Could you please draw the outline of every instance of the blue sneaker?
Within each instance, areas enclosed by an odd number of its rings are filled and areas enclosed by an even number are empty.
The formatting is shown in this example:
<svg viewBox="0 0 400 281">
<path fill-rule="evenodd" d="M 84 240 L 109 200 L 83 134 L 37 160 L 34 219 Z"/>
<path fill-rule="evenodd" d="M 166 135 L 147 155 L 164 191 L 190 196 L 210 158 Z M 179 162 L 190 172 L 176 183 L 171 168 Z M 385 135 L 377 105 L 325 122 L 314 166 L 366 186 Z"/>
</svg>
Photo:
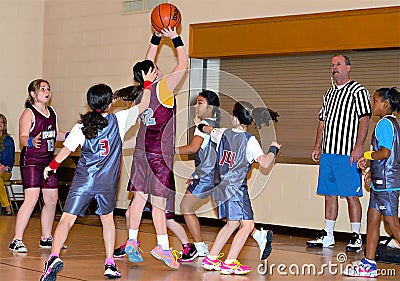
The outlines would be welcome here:
<svg viewBox="0 0 400 281">
<path fill-rule="evenodd" d="M 376 263 L 374 262 L 370 262 L 364 258 L 360 261 L 360 262 L 349 265 L 344 269 L 343 274 L 343 275 L 355 277 L 360 277 L 375 278 L 379 275 L 377 275 L 377 270 Z"/>
<path fill-rule="evenodd" d="M 132 239 L 129 239 L 126 243 L 125 251 L 128 255 L 129 261 L 132 262 L 136 263 L 143 262 L 143 258 L 141 254 L 141 250 L 139 246 L 139 243 Z"/>
<path fill-rule="evenodd" d="M 40 279 L 40 281 L 55 281 L 57 276 L 57 273 L 63 268 L 63 264 L 62 260 L 58 257 L 54 256 L 52 256 L 49 260 L 45 262 L 45 267 Z"/>
</svg>

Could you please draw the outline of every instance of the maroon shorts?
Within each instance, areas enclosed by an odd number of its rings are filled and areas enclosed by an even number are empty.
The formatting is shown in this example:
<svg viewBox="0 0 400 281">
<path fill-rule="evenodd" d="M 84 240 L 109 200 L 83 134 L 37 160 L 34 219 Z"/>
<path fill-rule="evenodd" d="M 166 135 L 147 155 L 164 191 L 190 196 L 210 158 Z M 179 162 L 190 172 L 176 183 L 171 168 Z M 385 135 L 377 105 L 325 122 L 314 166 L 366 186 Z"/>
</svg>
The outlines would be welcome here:
<svg viewBox="0 0 400 281">
<path fill-rule="evenodd" d="M 146 194 L 150 194 L 154 196 L 168 198 L 173 195 L 171 193 L 175 194 L 175 188 L 174 175 L 172 171 L 173 155 L 169 158 L 163 157 L 163 155 L 147 153 L 140 150 L 135 150 L 133 158 L 130 181 L 128 187 L 128 191 L 140 191 Z"/>
<path fill-rule="evenodd" d="M 59 182 L 56 173 L 49 173 L 49 176 L 47 180 L 45 180 L 43 175 L 44 169 L 45 167 L 36 166 L 32 165 L 28 165 L 26 166 L 22 166 L 21 169 L 21 175 L 24 189 L 38 187 L 51 189 L 58 188 L 59 186 Z"/>
</svg>

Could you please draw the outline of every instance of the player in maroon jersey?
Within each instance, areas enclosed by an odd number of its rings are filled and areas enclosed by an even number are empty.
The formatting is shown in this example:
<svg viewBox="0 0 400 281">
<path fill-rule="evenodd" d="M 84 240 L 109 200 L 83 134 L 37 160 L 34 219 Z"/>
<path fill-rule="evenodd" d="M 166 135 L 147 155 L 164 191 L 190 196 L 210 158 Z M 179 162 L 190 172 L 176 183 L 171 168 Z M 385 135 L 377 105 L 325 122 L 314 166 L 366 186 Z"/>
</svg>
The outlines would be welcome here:
<svg viewBox="0 0 400 281">
<path fill-rule="evenodd" d="M 41 239 L 39 245 L 42 248 L 51 248 L 52 244 L 52 237 L 51 233 L 53 224 L 58 196 L 58 181 L 57 176 L 53 173 L 46 181 L 43 176 L 43 169 L 52 161 L 55 147 L 55 141 L 64 141 L 66 133 L 59 131 L 56 112 L 49 104 L 52 95 L 51 94 L 49 82 L 42 79 L 36 79 L 29 84 L 28 89 L 28 97 L 25 104 L 25 109 L 22 114 L 19 121 L 19 139 L 20 143 L 23 147 L 20 158 L 21 173 L 25 196 L 25 200 L 18 212 L 15 229 L 15 234 L 9 248 L 15 252 L 24 253 L 28 251 L 22 240 L 24 232 L 34 208 L 38 200 L 41 189 L 44 202 L 41 213 L 41 222 L 42 228 Z"/>
</svg>

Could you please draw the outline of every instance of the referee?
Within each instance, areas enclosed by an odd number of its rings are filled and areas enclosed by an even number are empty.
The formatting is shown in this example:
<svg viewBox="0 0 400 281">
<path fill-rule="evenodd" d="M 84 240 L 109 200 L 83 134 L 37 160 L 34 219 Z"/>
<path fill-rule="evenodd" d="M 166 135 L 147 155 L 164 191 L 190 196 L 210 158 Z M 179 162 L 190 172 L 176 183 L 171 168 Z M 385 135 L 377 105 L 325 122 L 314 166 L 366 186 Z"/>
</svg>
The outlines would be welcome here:
<svg viewBox="0 0 400 281">
<path fill-rule="evenodd" d="M 351 64 L 349 58 L 344 55 L 340 54 L 332 57 L 331 62 L 331 69 L 332 87 L 325 92 L 323 99 L 323 103 L 319 113 L 319 120 L 315 144 L 311 155 L 313 160 L 320 163 L 317 194 L 325 196 L 325 227 L 315 239 L 307 242 L 307 247 L 334 247 L 335 242 L 333 232 L 338 213 L 338 196 L 347 198 L 348 210 L 352 233 L 345 251 L 356 252 L 362 251 L 362 239 L 360 233 L 362 208 L 359 199 L 362 194 L 361 174 L 357 167 L 357 161 L 362 155 L 362 146 L 367 135 L 371 111 L 369 92 L 360 84 L 350 78 Z"/>
</svg>

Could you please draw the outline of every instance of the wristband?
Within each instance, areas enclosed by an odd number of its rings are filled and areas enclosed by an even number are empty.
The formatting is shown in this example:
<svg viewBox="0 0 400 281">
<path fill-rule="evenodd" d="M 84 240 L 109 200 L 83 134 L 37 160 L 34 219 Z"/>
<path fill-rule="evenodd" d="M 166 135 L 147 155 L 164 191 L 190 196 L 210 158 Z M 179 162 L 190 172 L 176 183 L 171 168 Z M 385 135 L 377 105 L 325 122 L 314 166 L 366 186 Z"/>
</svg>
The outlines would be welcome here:
<svg viewBox="0 0 400 281">
<path fill-rule="evenodd" d="M 160 37 L 156 35 L 153 33 L 151 40 L 150 39 L 151 44 L 155 45 L 159 45 L 162 38 L 163 37 Z"/>
<path fill-rule="evenodd" d="M 143 89 L 151 89 L 152 83 L 151 81 L 146 81 L 148 80 L 144 81 L 143 85 Z"/>
<path fill-rule="evenodd" d="M 184 46 L 183 42 L 180 36 L 178 36 L 174 38 L 173 37 L 172 41 L 175 48 L 182 46 Z"/>
<path fill-rule="evenodd" d="M 34 147 L 33 140 L 34 138 L 33 137 L 29 137 L 28 140 L 28 147 Z"/>
<path fill-rule="evenodd" d="M 204 127 L 208 125 L 204 124 L 199 124 L 198 126 L 197 124 L 197 128 L 202 132 L 205 133 L 203 130 Z"/>
<path fill-rule="evenodd" d="M 268 151 L 267 153 L 271 152 L 275 155 L 273 156 L 276 157 L 279 151 L 279 148 L 275 146 L 270 146 Z"/>
<path fill-rule="evenodd" d="M 370 160 L 374 160 L 372 157 L 372 153 L 376 151 L 367 151 L 363 153 L 365 154 L 362 156 L 366 159 Z"/>
<path fill-rule="evenodd" d="M 67 138 L 70 133 L 71 132 L 66 132 L 65 136 L 65 140 Z"/>
<path fill-rule="evenodd" d="M 59 167 L 60 163 L 58 163 L 55 159 L 55 157 L 50 163 L 48 166 L 51 168 L 49 169 L 55 170 Z"/>
</svg>

